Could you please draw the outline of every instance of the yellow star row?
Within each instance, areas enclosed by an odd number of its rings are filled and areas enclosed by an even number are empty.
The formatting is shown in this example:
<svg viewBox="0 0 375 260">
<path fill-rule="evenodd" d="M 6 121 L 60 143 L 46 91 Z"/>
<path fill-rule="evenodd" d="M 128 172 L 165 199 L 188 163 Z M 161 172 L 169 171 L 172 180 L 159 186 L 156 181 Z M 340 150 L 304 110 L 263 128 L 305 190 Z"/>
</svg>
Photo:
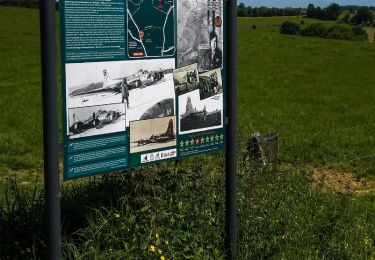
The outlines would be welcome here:
<svg viewBox="0 0 375 260">
<path fill-rule="evenodd" d="M 223 141 L 224 139 L 224 135 L 222 134 L 220 135 L 214 135 L 203 137 L 195 139 L 192 138 L 191 140 L 181 141 L 180 143 L 180 147 L 197 145 L 202 144 L 218 141 Z"/>
</svg>

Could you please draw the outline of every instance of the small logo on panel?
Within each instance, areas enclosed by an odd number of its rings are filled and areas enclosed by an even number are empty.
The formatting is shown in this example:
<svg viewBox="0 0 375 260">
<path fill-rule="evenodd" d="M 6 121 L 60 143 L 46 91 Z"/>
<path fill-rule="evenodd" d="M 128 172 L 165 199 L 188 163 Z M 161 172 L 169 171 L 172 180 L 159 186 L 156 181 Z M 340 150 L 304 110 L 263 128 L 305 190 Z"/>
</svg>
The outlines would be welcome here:
<svg viewBox="0 0 375 260">
<path fill-rule="evenodd" d="M 177 157 L 177 149 L 168 149 L 170 150 L 165 150 L 163 151 L 145 154 L 142 154 L 141 157 L 141 161 L 142 165 L 144 163 L 156 162 L 157 161 L 164 160 Z"/>
</svg>

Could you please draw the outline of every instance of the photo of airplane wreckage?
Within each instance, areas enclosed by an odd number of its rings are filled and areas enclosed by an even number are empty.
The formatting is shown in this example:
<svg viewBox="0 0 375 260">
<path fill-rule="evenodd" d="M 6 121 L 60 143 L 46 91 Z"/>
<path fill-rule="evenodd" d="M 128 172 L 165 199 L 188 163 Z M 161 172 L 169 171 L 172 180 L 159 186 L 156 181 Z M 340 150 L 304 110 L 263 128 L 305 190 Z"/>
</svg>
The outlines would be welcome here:
<svg viewBox="0 0 375 260">
<path fill-rule="evenodd" d="M 161 143 L 165 143 L 170 142 L 176 140 L 176 136 L 174 130 L 173 120 L 171 119 L 170 118 L 166 132 L 159 134 L 152 135 L 148 138 L 143 139 L 142 137 L 141 139 L 131 142 L 133 143 L 139 145 L 137 146 L 142 146 L 150 144 Z"/>
<path fill-rule="evenodd" d="M 193 108 L 192 102 L 190 97 L 187 97 L 186 112 L 180 116 L 180 131 L 183 132 L 192 130 L 197 129 L 207 128 L 221 125 L 222 116 L 221 115 L 221 110 L 217 109 L 213 111 L 208 112 L 205 105 L 202 111 L 195 108 Z"/>
<path fill-rule="evenodd" d="M 107 69 L 103 69 L 103 74 L 104 78 L 103 82 L 93 83 L 89 84 L 88 86 L 74 91 L 69 94 L 69 96 L 73 97 L 103 92 L 107 92 L 122 93 L 122 89 L 121 85 L 123 82 L 127 84 L 129 90 L 140 88 L 144 88 L 151 85 L 155 84 L 163 79 L 166 73 L 166 70 L 159 69 L 154 71 L 150 71 L 141 69 L 136 73 L 130 76 L 112 79 L 108 73 Z"/>
<path fill-rule="evenodd" d="M 106 124 L 107 125 L 117 122 L 117 121 L 123 114 L 122 115 L 119 111 L 105 110 L 100 110 L 96 113 L 95 113 L 87 119 L 82 121 L 76 119 L 76 115 L 74 113 L 73 116 L 73 121 L 76 121 L 69 128 L 69 132 L 73 135 L 79 134 L 84 132 L 90 129 L 96 128 L 97 129 L 103 128 Z"/>
</svg>

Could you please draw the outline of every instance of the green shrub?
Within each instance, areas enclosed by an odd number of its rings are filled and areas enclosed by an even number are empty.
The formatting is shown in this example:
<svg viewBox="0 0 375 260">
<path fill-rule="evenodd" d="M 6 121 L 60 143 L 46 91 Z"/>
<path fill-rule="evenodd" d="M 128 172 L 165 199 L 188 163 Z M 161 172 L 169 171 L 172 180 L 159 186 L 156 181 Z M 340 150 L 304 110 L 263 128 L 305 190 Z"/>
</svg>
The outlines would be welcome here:
<svg viewBox="0 0 375 260">
<path fill-rule="evenodd" d="M 364 30 L 362 26 L 355 26 L 352 28 L 352 32 L 353 32 L 355 36 L 363 35 L 367 35 L 366 31 Z"/>
<path fill-rule="evenodd" d="M 354 33 L 354 37 L 357 41 L 358 40 L 366 41 L 368 39 L 368 35 L 366 31 L 364 30 L 362 26 L 354 26 L 352 29 L 353 35 Z"/>
<path fill-rule="evenodd" d="M 341 39 L 352 40 L 354 39 L 354 35 L 351 29 L 349 28 L 337 25 L 336 25 L 329 27 L 327 30 L 325 37 L 331 39 Z"/>
<path fill-rule="evenodd" d="M 301 31 L 301 35 L 306 36 L 324 37 L 327 33 L 327 27 L 325 26 L 321 23 L 316 23 L 308 26 Z"/>
<path fill-rule="evenodd" d="M 281 23 L 280 32 L 283 34 L 291 35 L 295 35 L 299 34 L 300 28 L 300 26 L 296 23 L 290 22 L 288 21 Z"/>
<path fill-rule="evenodd" d="M 321 23 L 316 23 L 308 26 L 301 31 L 301 36 L 309 36 L 325 38 L 330 39 L 337 39 L 355 41 L 362 41 L 367 39 L 367 34 L 365 30 L 360 26 L 356 26 L 351 29 L 348 27 L 339 25 L 335 25 L 328 27 Z"/>
</svg>

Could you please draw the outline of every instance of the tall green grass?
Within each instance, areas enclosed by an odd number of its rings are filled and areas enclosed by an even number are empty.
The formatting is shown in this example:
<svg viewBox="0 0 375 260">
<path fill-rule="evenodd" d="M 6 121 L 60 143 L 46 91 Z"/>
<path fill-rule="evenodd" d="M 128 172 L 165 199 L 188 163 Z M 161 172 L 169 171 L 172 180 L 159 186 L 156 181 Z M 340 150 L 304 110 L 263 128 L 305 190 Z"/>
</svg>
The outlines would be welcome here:
<svg viewBox="0 0 375 260">
<path fill-rule="evenodd" d="M 41 157 L 42 152 L 41 91 L 40 82 L 39 27 L 38 14 L 37 10 L 33 10 L 17 8 L 8 8 L 0 7 L 0 14 L 1 19 L 0 32 L 1 37 L 0 46 L 0 104 L 1 110 L 0 137 L 0 170 L 13 169 L 27 169 L 31 167 L 40 167 L 42 162 Z"/>
<path fill-rule="evenodd" d="M 63 249 L 64 259 L 160 259 L 161 255 L 169 259 L 223 259 L 225 255 L 224 246 L 224 175 L 218 159 L 212 156 L 202 156 L 199 162 L 183 162 L 176 167 L 173 163 L 169 163 L 106 176 L 102 178 L 92 178 L 84 182 L 64 185 L 62 196 L 63 235 L 64 241 Z M 310 258 L 347 259 L 372 259 L 375 255 L 375 207 L 373 195 L 358 198 L 350 194 L 334 194 L 311 188 L 311 174 L 302 169 L 294 168 L 266 170 L 261 173 L 253 174 L 239 164 L 238 189 L 238 227 L 239 231 L 238 248 L 239 259 L 305 259 Z M 0 258 L 10 256 L 16 258 L 41 257 L 45 255 L 45 239 L 43 231 L 43 204 L 42 193 L 34 194 L 20 191 L 16 186 L 9 185 L 8 193 L 10 198 L 16 197 L 10 208 L 0 207 L 0 228 L 3 234 L 0 238 Z"/>
</svg>

